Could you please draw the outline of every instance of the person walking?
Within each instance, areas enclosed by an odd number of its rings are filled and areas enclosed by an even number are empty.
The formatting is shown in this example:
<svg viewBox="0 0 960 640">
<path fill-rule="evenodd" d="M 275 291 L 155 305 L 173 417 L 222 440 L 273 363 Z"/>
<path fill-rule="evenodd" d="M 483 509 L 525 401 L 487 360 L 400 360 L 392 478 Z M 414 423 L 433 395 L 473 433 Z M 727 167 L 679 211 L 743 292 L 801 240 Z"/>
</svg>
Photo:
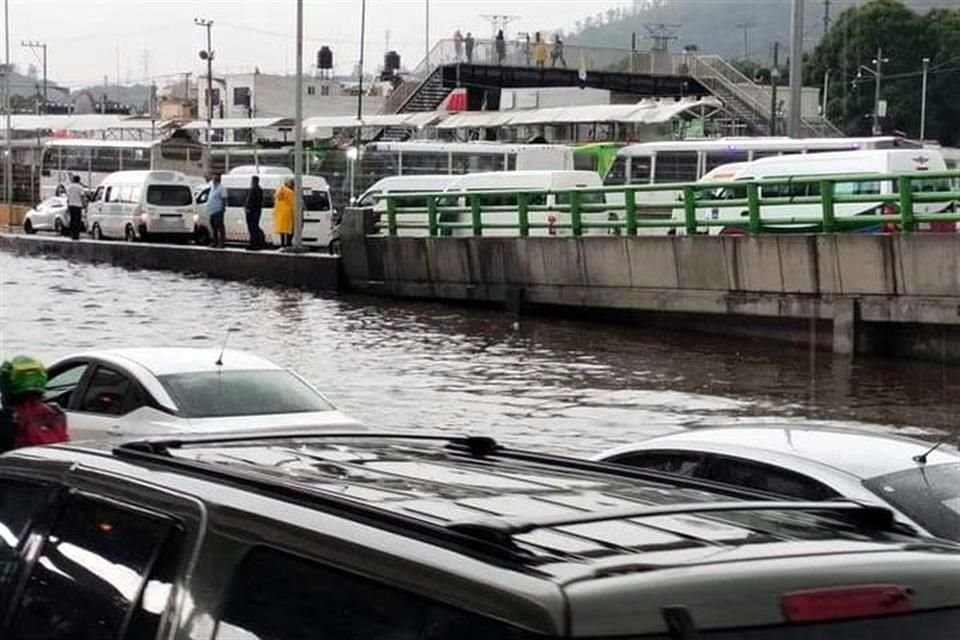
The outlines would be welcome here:
<svg viewBox="0 0 960 640">
<path fill-rule="evenodd" d="M 78 175 L 73 175 L 70 183 L 66 190 L 67 207 L 69 214 L 69 233 L 72 240 L 78 240 L 82 225 L 82 217 L 83 211 L 86 205 L 86 194 Z"/>
<path fill-rule="evenodd" d="M 475 43 L 474 37 L 473 37 L 471 32 L 468 32 L 464 41 L 466 61 L 469 65 L 472 61 Z"/>
<path fill-rule="evenodd" d="M 548 58 L 548 49 L 546 43 L 542 40 L 539 32 L 536 32 L 535 36 L 534 53 L 534 60 L 538 68 L 543 69 Z"/>
<path fill-rule="evenodd" d="M 455 54 L 455 62 L 461 62 L 463 55 L 463 36 L 459 28 L 454 31 L 453 37 L 454 46 Z"/>
<path fill-rule="evenodd" d="M 262 211 L 263 191 L 259 184 L 259 176 L 255 175 L 251 177 L 251 183 L 244 206 L 249 239 L 248 246 L 248 250 L 258 250 L 263 248 L 265 244 L 265 240 L 264 235 L 260 226 L 260 222 Z"/>
<path fill-rule="evenodd" d="M 503 65 L 506 57 L 506 45 L 503 30 L 499 30 L 495 39 L 495 48 L 498 65 Z"/>
<path fill-rule="evenodd" d="M 227 192 L 221 183 L 220 174 L 213 174 L 209 190 L 207 204 L 207 210 L 209 215 L 212 238 L 212 246 L 216 248 L 224 248 L 225 244 L 225 227 L 224 220 L 227 197 Z"/>
<path fill-rule="evenodd" d="M 292 239 L 294 223 L 294 178 L 289 178 L 276 189 L 274 196 L 274 233 L 279 234 L 281 248 L 292 246 Z"/>
<path fill-rule="evenodd" d="M 553 47 L 551 53 L 551 63 L 553 67 L 556 67 L 558 60 L 565 69 L 567 66 L 563 53 L 563 49 L 564 45 L 558 33 L 554 37 Z"/>
</svg>

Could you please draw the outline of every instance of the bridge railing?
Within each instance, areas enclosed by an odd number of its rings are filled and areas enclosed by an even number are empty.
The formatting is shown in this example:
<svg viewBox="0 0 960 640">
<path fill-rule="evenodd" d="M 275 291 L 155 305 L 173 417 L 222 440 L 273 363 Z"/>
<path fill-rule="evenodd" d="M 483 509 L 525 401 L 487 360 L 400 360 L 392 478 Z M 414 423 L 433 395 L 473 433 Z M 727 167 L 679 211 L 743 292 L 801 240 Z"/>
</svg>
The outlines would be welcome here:
<svg viewBox="0 0 960 640">
<path fill-rule="evenodd" d="M 565 189 L 478 190 L 382 194 L 379 198 L 383 212 L 379 233 L 388 235 L 471 236 L 494 235 L 573 235 L 711 233 L 761 234 L 766 233 L 814 233 L 890 231 L 956 231 L 960 216 L 960 171 L 938 172 L 787 177 L 745 181 L 585 187 Z"/>
</svg>

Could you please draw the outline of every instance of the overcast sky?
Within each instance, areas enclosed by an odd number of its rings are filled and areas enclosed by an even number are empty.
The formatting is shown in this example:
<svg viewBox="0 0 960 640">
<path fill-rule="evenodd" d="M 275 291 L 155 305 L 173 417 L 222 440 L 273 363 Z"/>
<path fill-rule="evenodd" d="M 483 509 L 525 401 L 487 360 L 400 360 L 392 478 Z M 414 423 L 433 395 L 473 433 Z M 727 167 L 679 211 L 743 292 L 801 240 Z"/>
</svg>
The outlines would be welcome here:
<svg viewBox="0 0 960 640">
<path fill-rule="evenodd" d="M 102 83 L 105 74 L 115 83 L 118 70 L 121 83 L 150 77 L 163 84 L 161 75 L 201 69 L 196 52 L 205 46 L 205 31 L 192 23 L 195 16 L 214 20 L 213 47 L 216 53 L 215 71 L 249 71 L 256 65 L 264 72 L 293 72 L 295 63 L 295 0 L 10 0 L 11 60 L 23 70 L 38 59 L 20 44 L 24 39 L 47 42 L 49 79 L 74 87 Z M 629 6 L 629 0 L 429 0 L 431 40 L 450 36 L 456 27 L 487 38 L 492 31 L 483 14 L 517 15 L 509 31 L 572 29 L 576 20 L 616 6 Z M 400 51 L 404 66 L 413 67 L 423 58 L 426 0 L 367 0 L 367 26 L 366 65 L 381 65 L 389 29 L 390 48 Z M 348 72 L 358 58 L 361 0 L 305 0 L 305 66 L 315 62 L 316 51 L 323 43 L 333 47 L 337 71 Z"/>
</svg>

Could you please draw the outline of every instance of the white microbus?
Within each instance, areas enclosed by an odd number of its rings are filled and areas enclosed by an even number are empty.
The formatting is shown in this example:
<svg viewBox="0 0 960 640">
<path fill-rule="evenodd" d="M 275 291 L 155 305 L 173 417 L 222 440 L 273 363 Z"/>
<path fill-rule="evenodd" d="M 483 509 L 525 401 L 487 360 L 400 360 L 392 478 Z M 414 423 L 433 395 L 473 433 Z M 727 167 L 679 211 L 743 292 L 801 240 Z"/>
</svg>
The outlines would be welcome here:
<svg viewBox="0 0 960 640">
<path fill-rule="evenodd" d="M 196 210 L 189 178 L 182 173 L 174 171 L 122 171 L 108 175 L 96 189 L 88 206 L 87 223 L 90 233 L 95 239 L 108 238 L 123 238 L 129 241 L 154 239 L 160 237 L 185 241 L 191 238 L 193 220 Z"/>
<path fill-rule="evenodd" d="M 282 167 L 267 167 L 241 166 L 233 169 L 220 179 L 227 192 L 227 205 L 224 220 L 227 241 L 234 243 L 248 243 L 249 239 L 244 206 L 250 189 L 252 176 L 259 175 L 263 198 L 260 226 L 267 243 L 279 245 L 279 236 L 274 235 L 273 220 L 274 193 L 279 186 L 293 177 L 293 173 Z M 329 186 L 324 178 L 318 176 L 302 175 L 303 213 L 304 217 L 302 236 L 304 245 L 327 249 L 330 243 L 334 212 L 331 202 Z M 197 243 L 207 243 L 212 236 L 209 224 L 209 214 L 206 208 L 208 188 L 203 188 L 197 197 L 198 211 L 195 232 Z"/>
<path fill-rule="evenodd" d="M 517 225 L 516 197 L 511 194 L 502 195 L 494 194 L 486 195 L 482 192 L 505 190 L 509 191 L 530 190 L 529 204 L 535 206 L 546 206 L 548 210 L 528 212 L 529 223 L 538 226 L 529 230 L 530 236 L 568 236 L 573 233 L 567 226 L 571 221 L 569 212 L 549 208 L 571 204 L 569 194 L 536 193 L 580 187 L 602 187 L 602 180 L 595 171 L 514 171 L 474 173 L 461 176 L 449 184 L 445 192 L 475 192 L 484 206 L 506 207 L 510 210 L 486 212 L 482 214 L 483 225 Z M 483 236 L 519 236 L 519 230 L 515 228 L 483 228 Z M 582 194 L 581 203 L 589 205 L 606 204 L 605 194 L 600 192 Z M 601 212 L 583 212 L 582 217 L 583 222 L 605 222 L 610 220 L 609 213 L 605 210 Z M 471 222 L 471 214 L 467 212 L 458 214 L 442 213 L 440 219 L 453 222 L 466 223 Z M 445 199 L 444 205 L 470 206 L 471 195 Z M 606 229 L 586 228 L 582 231 L 586 235 L 604 235 L 609 233 Z M 474 234 L 470 228 L 458 228 L 450 235 L 459 236 L 469 236 Z"/>
<path fill-rule="evenodd" d="M 947 171 L 943 157 L 939 151 L 931 149 L 899 149 L 838 152 L 785 157 L 770 157 L 746 163 L 736 163 L 715 168 L 700 182 L 705 183 L 771 178 L 867 174 L 897 174 Z M 731 226 L 712 226 L 700 230 L 712 234 L 740 234 L 746 229 L 748 214 L 746 205 L 721 206 L 698 210 L 698 219 L 729 221 Z M 822 205 L 818 202 L 761 207 L 764 225 L 776 224 L 777 218 L 816 217 L 822 216 Z M 835 195 L 890 195 L 898 192 L 898 183 L 891 180 L 837 182 L 834 188 Z M 795 197 L 815 197 L 820 195 L 819 183 L 814 182 L 800 182 L 793 184 L 761 185 L 760 198 Z M 837 218 L 872 213 L 897 213 L 897 206 L 876 201 L 837 203 L 833 206 Z M 919 193 L 950 192 L 950 181 L 944 178 L 933 178 L 913 182 L 913 190 Z M 915 213 L 937 213 L 950 208 L 951 202 L 946 198 L 941 202 L 914 203 Z M 717 188 L 710 199 L 746 199 L 746 188 Z M 954 223 L 918 223 L 918 231 L 954 231 Z M 805 231 L 810 225 L 781 224 L 776 226 L 783 231 Z M 683 208 L 673 210 L 674 220 L 683 220 Z M 871 225 L 863 231 L 879 230 L 882 225 Z"/>
</svg>

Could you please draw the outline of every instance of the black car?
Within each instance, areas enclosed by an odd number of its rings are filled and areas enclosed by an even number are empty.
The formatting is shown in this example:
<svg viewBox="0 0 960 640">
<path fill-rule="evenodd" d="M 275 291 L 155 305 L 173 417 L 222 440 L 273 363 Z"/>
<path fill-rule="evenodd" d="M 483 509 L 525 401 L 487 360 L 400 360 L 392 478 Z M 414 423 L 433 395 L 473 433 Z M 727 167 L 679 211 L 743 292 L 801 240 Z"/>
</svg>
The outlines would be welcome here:
<svg viewBox="0 0 960 640">
<path fill-rule="evenodd" d="M 150 639 L 259 640 L 355 639 L 360 640 L 533 640 L 539 638 L 870 638 L 952 638 L 960 623 L 960 552 L 954 544 L 911 535 L 884 508 L 840 501 L 814 503 L 779 501 L 767 495 L 708 482 L 511 449 L 488 438 L 357 434 L 135 441 L 118 446 L 80 443 L 19 450 L 0 457 L 0 636 L 6 640 Z"/>
</svg>

